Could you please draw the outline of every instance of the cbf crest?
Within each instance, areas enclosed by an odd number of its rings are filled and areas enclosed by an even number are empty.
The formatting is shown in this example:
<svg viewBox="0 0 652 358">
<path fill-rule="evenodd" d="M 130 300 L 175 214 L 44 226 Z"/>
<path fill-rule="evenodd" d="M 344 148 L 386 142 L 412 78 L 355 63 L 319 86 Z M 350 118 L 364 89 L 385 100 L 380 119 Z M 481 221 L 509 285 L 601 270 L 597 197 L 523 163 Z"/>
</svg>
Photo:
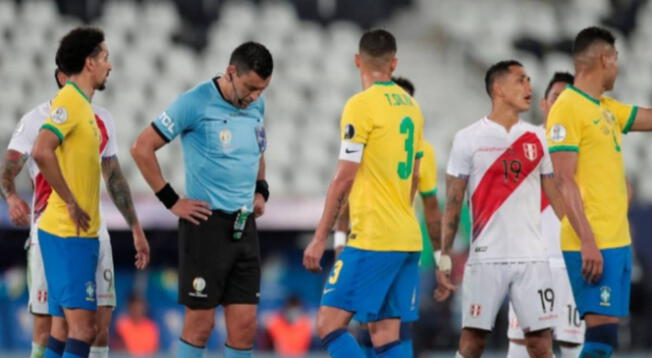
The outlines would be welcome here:
<svg viewBox="0 0 652 358">
<path fill-rule="evenodd" d="M 523 148 L 524 156 L 530 161 L 535 161 L 538 157 L 538 149 L 535 143 L 525 143 L 523 144 Z"/>
</svg>

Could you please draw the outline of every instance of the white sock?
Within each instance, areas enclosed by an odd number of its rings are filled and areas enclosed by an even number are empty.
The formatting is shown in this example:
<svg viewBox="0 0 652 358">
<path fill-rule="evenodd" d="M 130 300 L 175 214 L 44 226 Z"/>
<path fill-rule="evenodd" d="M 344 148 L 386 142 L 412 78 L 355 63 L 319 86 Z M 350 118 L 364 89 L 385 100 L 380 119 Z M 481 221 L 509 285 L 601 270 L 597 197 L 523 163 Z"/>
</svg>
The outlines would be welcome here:
<svg viewBox="0 0 652 358">
<path fill-rule="evenodd" d="M 511 341 L 510 340 L 507 354 L 507 358 L 529 358 L 529 353 L 528 355 L 527 349 L 525 345 L 515 343 Z"/>
<path fill-rule="evenodd" d="M 90 358 L 108 358 L 109 354 L 109 347 L 107 346 L 92 346 L 90 350 L 89 357 Z"/>
<path fill-rule="evenodd" d="M 466 358 L 458 351 L 456 351 L 456 353 L 455 358 Z"/>
<path fill-rule="evenodd" d="M 577 358 L 579 357 L 582 350 L 582 345 L 578 345 L 573 347 L 568 347 L 560 346 L 560 358 Z"/>
</svg>

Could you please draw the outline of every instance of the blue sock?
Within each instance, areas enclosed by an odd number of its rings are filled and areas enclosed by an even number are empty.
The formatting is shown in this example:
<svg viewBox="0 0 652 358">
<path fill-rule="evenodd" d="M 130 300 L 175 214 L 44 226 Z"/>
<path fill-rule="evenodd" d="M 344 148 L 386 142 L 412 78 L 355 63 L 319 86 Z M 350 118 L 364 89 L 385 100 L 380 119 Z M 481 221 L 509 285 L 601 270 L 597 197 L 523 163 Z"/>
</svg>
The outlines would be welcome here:
<svg viewBox="0 0 652 358">
<path fill-rule="evenodd" d="M 225 358 L 251 358 L 253 355 L 253 349 L 249 349 L 245 350 L 232 348 L 225 344 L 225 348 L 224 355 Z"/>
<path fill-rule="evenodd" d="M 400 340 L 396 340 L 398 341 L 391 342 L 375 349 L 378 358 L 406 358 L 406 355 L 404 351 L 404 348 Z"/>
<path fill-rule="evenodd" d="M 363 329 L 360 334 L 359 338 L 360 346 L 364 353 L 366 358 L 376 358 L 376 355 L 371 339 L 368 329 Z"/>
<path fill-rule="evenodd" d="M 68 338 L 65 344 L 65 348 L 64 353 L 62 357 L 65 358 L 88 358 L 90 350 L 90 344 L 73 338 Z"/>
<path fill-rule="evenodd" d="M 65 342 L 57 340 L 55 337 L 49 336 L 47 344 L 44 358 L 62 358 L 65 346 Z"/>
<path fill-rule="evenodd" d="M 328 334 L 321 340 L 322 346 L 325 346 L 330 356 L 334 358 L 364 358 L 365 356 L 362 350 L 352 335 L 345 329 L 338 329 Z"/>
<path fill-rule="evenodd" d="M 617 347 L 618 335 L 618 324 L 606 324 L 587 328 L 586 333 L 585 342 L 580 354 L 580 358 L 610 358 L 613 350 Z"/>
<path fill-rule="evenodd" d="M 403 347 L 405 357 L 410 358 L 414 357 L 413 347 L 412 334 L 412 327 L 411 323 L 403 323 L 402 321 L 400 329 L 400 336 L 401 344 Z"/>
<path fill-rule="evenodd" d="M 187 342 L 182 339 L 180 341 L 177 352 L 177 358 L 203 358 L 204 347 L 199 347 L 191 344 Z"/>
</svg>

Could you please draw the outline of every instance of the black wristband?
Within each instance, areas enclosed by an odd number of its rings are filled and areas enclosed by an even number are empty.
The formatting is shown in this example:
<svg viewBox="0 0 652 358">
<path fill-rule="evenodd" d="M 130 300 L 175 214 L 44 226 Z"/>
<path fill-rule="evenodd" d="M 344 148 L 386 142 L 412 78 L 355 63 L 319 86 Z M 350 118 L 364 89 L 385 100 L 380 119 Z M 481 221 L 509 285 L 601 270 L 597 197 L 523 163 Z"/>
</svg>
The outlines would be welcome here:
<svg viewBox="0 0 652 358">
<path fill-rule="evenodd" d="M 169 209 L 176 204 L 179 199 L 178 194 L 174 190 L 168 182 L 164 187 L 156 193 L 157 198 L 164 204 L 167 209 Z"/>
<path fill-rule="evenodd" d="M 256 183 L 255 193 L 260 193 L 263 197 L 266 203 L 268 201 L 270 193 L 269 190 L 269 186 L 266 180 L 257 180 Z"/>
</svg>

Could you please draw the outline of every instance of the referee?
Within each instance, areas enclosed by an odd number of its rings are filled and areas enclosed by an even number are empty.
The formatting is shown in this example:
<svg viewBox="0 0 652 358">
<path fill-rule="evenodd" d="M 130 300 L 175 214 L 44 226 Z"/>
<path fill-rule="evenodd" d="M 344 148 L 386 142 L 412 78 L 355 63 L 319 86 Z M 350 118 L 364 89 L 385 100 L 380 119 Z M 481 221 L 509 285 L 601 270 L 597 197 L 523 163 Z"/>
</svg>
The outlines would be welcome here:
<svg viewBox="0 0 652 358">
<path fill-rule="evenodd" d="M 233 51 L 224 75 L 202 83 L 178 97 L 156 120 L 141 133 L 131 149 L 131 153 L 142 174 L 161 202 L 179 218 L 179 302 L 186 307 L 182 334 L 177 357 L 200 357 L 214 325 L 215 307 L 223 304 L 227 331 L 225 357 L 251 357 L 256 327 L 256 314 L 261 276 L 259 247 L 254 216 L 262 216 L 269 191 L 264 177 L 265 167 L 263 154 L 266 144 L 264 128 L 264 101 L 261 95 L 270 82 L 273 68 L 272 55 L 262 44 L 247 41 Z M 180 198 L 171 185 L 163 178 L 155 151 L 173 139 L 180 134 L 184 155 L 187 198 Z"/>
</svg>

